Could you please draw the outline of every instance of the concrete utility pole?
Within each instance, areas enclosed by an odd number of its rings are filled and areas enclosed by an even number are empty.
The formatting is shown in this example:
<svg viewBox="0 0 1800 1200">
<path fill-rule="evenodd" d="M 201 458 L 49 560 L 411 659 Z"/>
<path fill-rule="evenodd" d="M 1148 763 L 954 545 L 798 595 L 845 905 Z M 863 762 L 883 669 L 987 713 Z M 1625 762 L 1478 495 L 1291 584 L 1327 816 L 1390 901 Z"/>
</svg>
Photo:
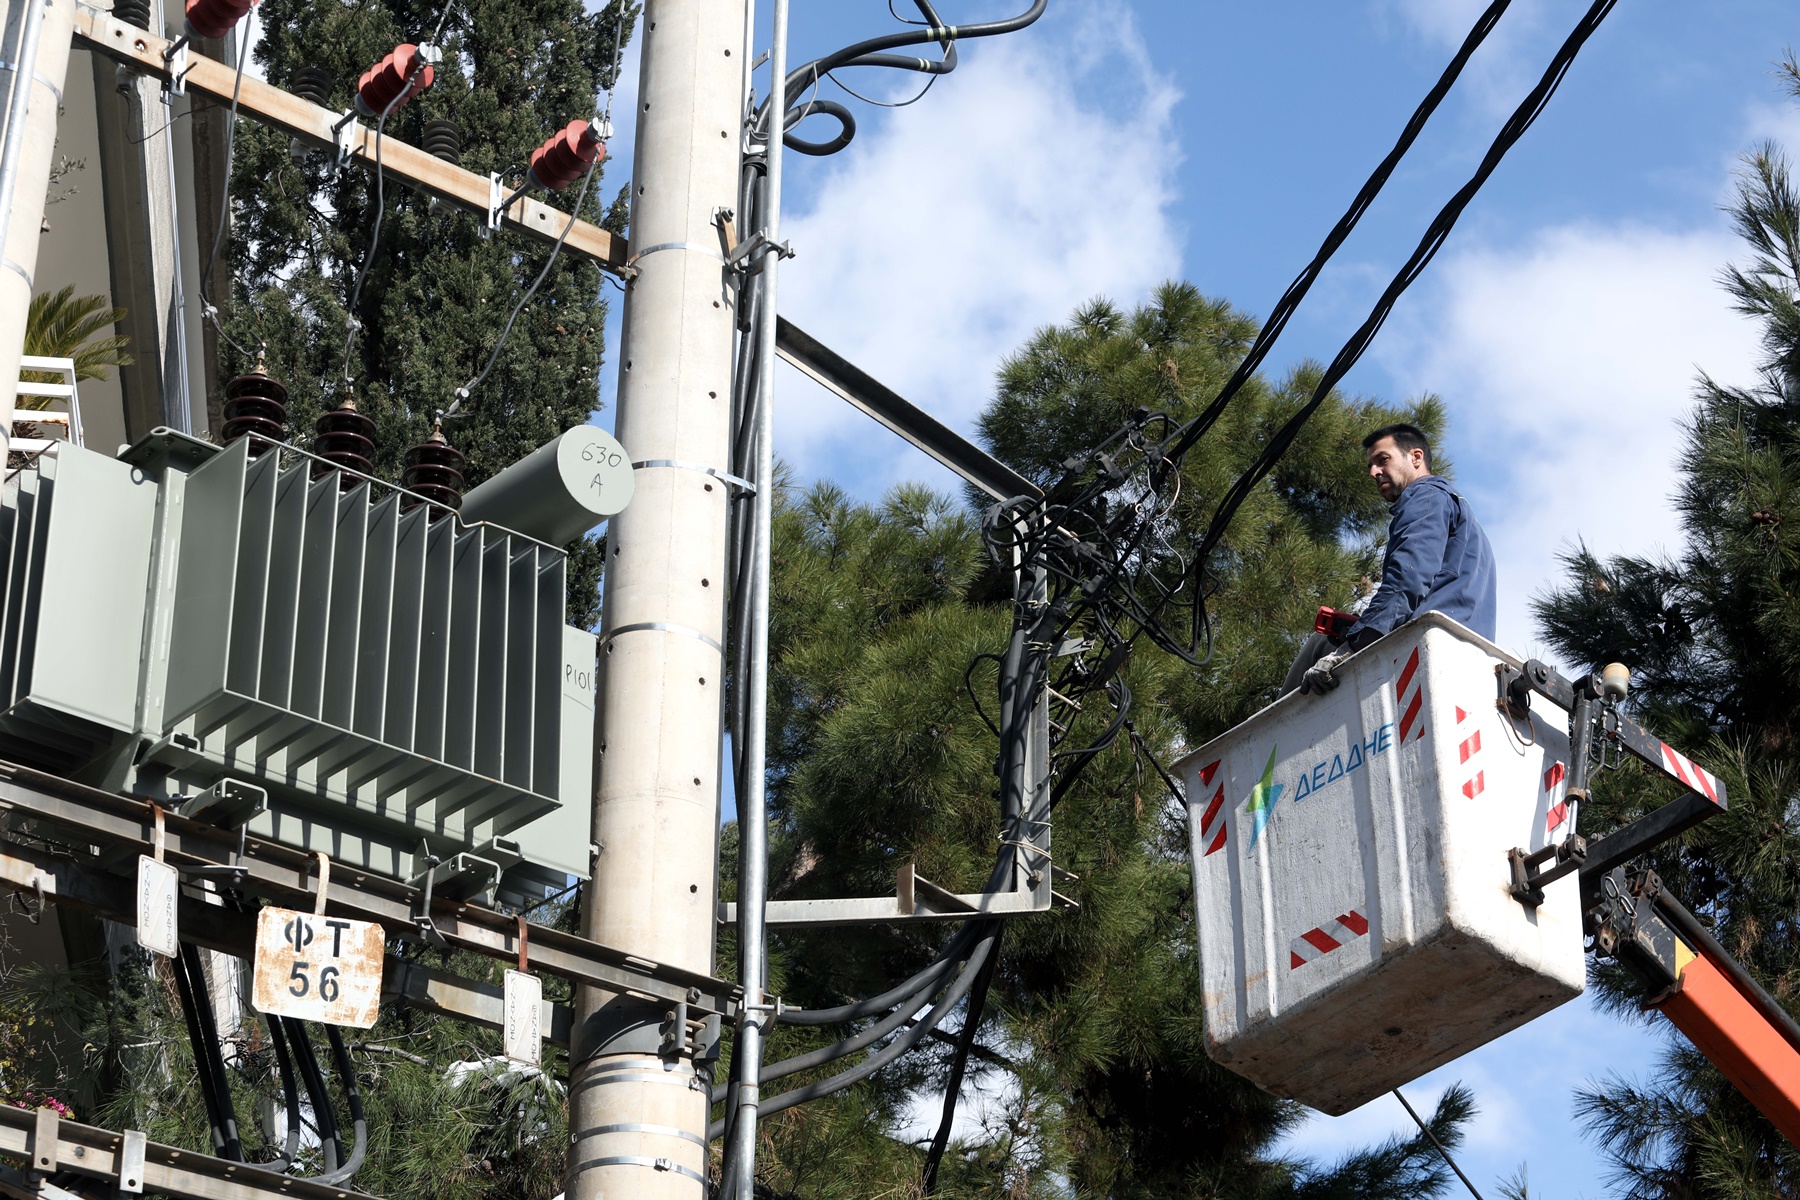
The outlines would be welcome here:
<svg viewBox="0 0 1800 1200">
<path fill-rule="evenodd" d="M 641 53 L 631 234 L 636 274 L 625 298 L 616 433 L 639 466 L 633 503 L 609 529 L 594 817 L 595 873 L 586 890 L 583 934 L 608 946 L 700 972 L 712 970 L 719 814 L 729 490 L 718 474 L 729 470 L 735 296 L 720 251 L 715 213 L 735 207 L 740 165 L 746 0 L 649 0 L 640 18 Z M 665 1007 L 586 988 L 578 1000 L 570 1085 L 570 1200 L 692 1200 L 705 1189 L 710 1078 L 697 1076 L 684 1029 L 671 1029 Z"/>
<path fill-rule="evenodd" d="M 55 146 L 58 116 L 72 42 L 75 0 L 9 0 L 6 45 L 10 60 L 6 129 L 0 145 L 0 245 L 5 259 L 0 264 L 0 454 L 10 444 L 23 335 L 34 284 L 39 242 Z"/>
</svg>

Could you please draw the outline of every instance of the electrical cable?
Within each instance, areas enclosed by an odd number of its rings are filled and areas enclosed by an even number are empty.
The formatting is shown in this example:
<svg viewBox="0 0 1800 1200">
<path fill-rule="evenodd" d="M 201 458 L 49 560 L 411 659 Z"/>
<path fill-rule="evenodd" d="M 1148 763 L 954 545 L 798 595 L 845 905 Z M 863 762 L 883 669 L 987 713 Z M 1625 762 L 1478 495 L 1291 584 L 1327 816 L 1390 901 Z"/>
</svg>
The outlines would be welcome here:
<svg viewBox="0 0 1800 1200">
<path fill-rule="evenodd" d="M 412 94 L 414 81 L 427 68 L 422 56 L 414 53 L 412 65 L 403 84 L 383 108 L 376 125 L 374 140 L 375 178 L 375 209 L 370 238 L 353 284 L 346 310 L 346 334 L 343 369 L 343 382 L 347 393 L 353 381 L 350 365 L 356 334 L 362 327 L 356 311 L 367 275 L 377 252 L 385 210 L 384 171 L 382 153 L 385 125 L 392 112 Z M 447 6 L 440 18 L 440 25 L 448 10 Z"/>
<path fill-rule="evenodd" d="M 951 73 L 956 67 L 955 45 L 959 41 L 996 36 L 1017 31 L 1035 23 L 1045 10 L 1048 0 L 1035 0 L 1025 12 L 1007 19 L 965 26 L 943 25 L 927 0 L 914 0 L 930 24 L 914 26 L 905 32 L 883 35 L 847 46 L 829 55 L 805 63 L 789 72 L 786 95 L 796 99 L 834 70 L 849 67 L 881 67 L 935 75 Z M 848 110 L 834 102 L 809 99 L 797 105 L 790 99 L 790 112 L 800 108 L 800 119 L 818 112 L 833 116 L 843 124 L 838 134 L 827 142 L 811 142 L 787 132 L 799 121 L 784 118 L 782 126 L 784 144 L 797 152 L 821 157 L 845 148 L 855 136 L 855 123 Z M 937 61 L 887 53 L 901 47 L 934 44 L 942 45 L 945 57 Z M 751 129 L 765 141 L 770 125 L 767 101 L 752 115 Z"/>
<path fill-rule="evenodd" d="M 512 310 L 485 364 L 478 374 L 455 391 L 452 405 L 440 415 L 446 419 L 454 415 L 463 403 L 486 379 L 493 369 L 523 308 L 529 303 L 549 273 L 569 234 L 578 222 L 580 212 L 597 165 L 593 163 L 588 165 L 583 175 L 582 184 L 569 218 L 540 271 Z"/>
<path fill-rule="evenodd" d="M 1361 326 L 1348 339 L 1319 380 L 1308 402 L 1283 425 L 1249 468 L 1227 492 L 1197 550 L 1196 562 L 1204 562 L 1251 491 L 1265 478 L 1299 434 L 1300 429 L 1365 352 L 1401 296 L 1420 275 L 1441 248 L 1464 211 L 1513 146 L 1523 137 L 1554 95 L 1582 47 L 1617 4 L 1618 0 L 1595 0 L 1557 52 L 1532 91 L 1522 100 L 1495 138 L 1475 172 L 1438 212 L 1412 253 L 1387 286 Z"/>
<path fill-rule="evenodd" d="M 953 1129 L 958 1102 L 968 1060 L 983 1013 L 990 985 L 997 966 L 1004 925 L 996 927 L 993 946 L 977 977 L 970 995 L 963 1025 L 958 1034 L 950 1071 L 940 1123 L 928 1152 L 923 1173 L 922 1191 L 925 1198 L 936 1195 L 938 1171 Z"/>
<path fill-rule="evenodd" d="M 281 1167 L 290 1166 L 297 1158 L 300 1142 L 302 1120 L 298 1086 L 294 1077 L 294 1068 L 281 1022 L 276 1016 L 265 1014 L 264 1021 L 276 1059 L 278 1072 L 282 1087 L 285 1117 L 284 1148 L 279 1152 L 282 1158 Z"/>
<path fill-rule="evenodd" d="M 363 1163 L 368 1148 L 368 1125 L 353 1065 L 339 1027 L 335 1025 L 326 1025 L 326 1034 L 332 1049 L 335 1068 L 346 1097 L 346 1102 L 353 1128 L 353 1144 L 349 1155 L 342 1165 L 321 1175 L 313 1177 L 308 1182 L 327 1184 L 340 1183 L 351 1178 Z"/>
<path fill-rule="evenodd" d="M 198 291 L 202 304 L 202 314 L 212 325 L 216 333 L 248 360 L 253 355 L 228 334 L 219 318 L 217 307 L 210 295 L 210 277 L 219 253 L 228 223 L 237 118 L 241 90 L 250 40 L 246 30 L 238 33 L 240 44 L 232 97 L 226 121 L 224 164 L 217 222 L 205 265 L 199 280 Z"/>
<path fill-rule="evenodd" d="M 1493 0 L 1470 30 L 1458 50 L 1410 118 L 1392 148 L 1371 173 L 1348 208 L 1333 227 L 1311 261 L 1290 284 L 1270 314 L 1237 369 L 1207 408 L 1184 427 L 1174 444 L 1166 449 L 1168 456 L 1179 457 L 1210 428 L 1244 384 L 1252 377 L 1323 269 L 1359 223 L 1432 116 L 1453 87 L 1472 56 L 1498 24 L 1512 0 Z"/>
<path fill-rule="evenodd" d="M 283 1017 L 289 1040 L 310 1103 L 324 1158 L 324 1175 L 332 1175 L 345 1160 L 339 1125 L 317 1058 L 303 1023 L 299 1019 Z"/>
<path fill-rule="evenodd" d="M 1480 1193 L 1433 1132 L 1413 1108 L 1398 1088 L 1394 1088 L 1391 1093 L 1398 1099 L 1422 1132 L 1475 1198 L 1475 1200 L 1483 1200 Z"/>
<path fill-rule="evenodd" d="M 982 937 L 956 980 L 925 1016 L 882 1048 L 844 1072 L 760 1102 L 757 1107 L 758 1117 L 765 1117 L 802 1103 L 841 1091 L 855 1084 L 912 1049 L 931 1032 L 968 993 L 993 947 L 999 922 L 989 920 L 981 923 Z M 709 1141 L 722 1134 L 724 1122 L 720 1119 L 709 1126 Z"/>
<path fill-rule="evenodd" d="M 192 1050 L 197 1080 L 207 1114 L 215 1155 L 233 1161 L 242 1161 L 241 1149 L 236 1153 L 231 1152 L 236 1135 L 232 1123 L 226 1116 L 219 1090 L 222 1080 L 213 1070 L 209 1048 L 216 1049 L 216 1042 L 209 1042 L 199 1019 L 196 984 L 189 976 L 185 944 L 170 963 Z"/>
</svg>

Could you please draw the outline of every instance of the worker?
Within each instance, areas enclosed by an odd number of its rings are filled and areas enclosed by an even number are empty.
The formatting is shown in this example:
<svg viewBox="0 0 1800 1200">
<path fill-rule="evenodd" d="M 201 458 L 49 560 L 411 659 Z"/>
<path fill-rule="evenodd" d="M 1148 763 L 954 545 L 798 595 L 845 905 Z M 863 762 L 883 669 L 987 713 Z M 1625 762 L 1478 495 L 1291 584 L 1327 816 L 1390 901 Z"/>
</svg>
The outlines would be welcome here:
<svg viewBox="0 0 1800 1200">
<path fill-rule="evenodd" d="M 1314 631 L 1304 643 L 1283 687 L 1283 695 L 1297 688 L 1303 692 L 1322 692 L 1338 686 L 1333 669 L 1352 653 L 1428 610 L 1442 612 L 1492 642 L 1496 632 L 1496 568 L 1491 546 L 1467 503 L 1443 477 L 1432 474 L 1432 451 L 1424 432 L 1410 424 L 1393 424 L 1375 430 L 1363 440 L 1370 476 L 1391 510 L 1381 581 L 1372 599 L 1340 639 Z"/>
</svg>

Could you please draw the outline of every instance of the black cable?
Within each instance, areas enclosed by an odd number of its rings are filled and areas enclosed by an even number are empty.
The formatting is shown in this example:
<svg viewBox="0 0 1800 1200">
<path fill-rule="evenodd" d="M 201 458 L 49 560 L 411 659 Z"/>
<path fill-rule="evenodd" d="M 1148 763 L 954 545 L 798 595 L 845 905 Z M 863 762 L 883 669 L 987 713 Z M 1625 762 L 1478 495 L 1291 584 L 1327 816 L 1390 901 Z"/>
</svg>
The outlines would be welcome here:
<svg viewBox="0 0 1800 1200">
<path fill-rule="evenodd" d="M 204 1046 L 207 1070 L 212 1074 L 225 1136 L 223 1157 L 236 1162 L 245 1162 L 226 1069 L 221 1054 L 222 1046 L 210 993 L 207 988 L 199 949 L 191 944 L 181 944 L 180 957 L 185 965 Z"/>
<path fill-rule="evenodd" d="M 303 1022 L 293 1018 L 282 1018 L 286 1026 L 291 1047 L 312 1108 L 315 1125 L 319 1134 L 324 1161 L 324 1175 L 331 1175 L 346 1160 L 339 1125 L 318 1061 Z"/>
<path fill-rule="evenodd" d="M 170 964 L 192 1051 L 197 1080 L 207 1114 L 214 1154 L 221 1157 L 230 1157 L 226 1152 L 228 1143 L 227 1123 L 220 1105 L 217 1077 L 212 1072 L 207 1051 L 207 1041 L 199 1021 L 193 985 L 188 978 L 185 956 L 178 954 Z"/>
<path fill-rule="evenodd" d="M 285 1118 L 284 1146 L 280 1152 L 283 1166 L 291 1165 L 298 1155 L 302 1120 L 298 1086 L 294 1077 L 294 1070 L 282 1024 L 277 1017 L 265 1014 L 264 1021 L 276 1059 L 283 1095 Z"/>
<path fill-rule="evenodd" d="M 1367 349 L 1399 299 L 1432 260 L 1467 207 L 1510 150 L 1530 128 L 1555 93 L 1581 48 L 1615 7 L 1618 0 L 1596 0 L 1556 53 L 1535 87 L 1517 107 L 1494 140 L 1474 174 L 1439 211 L 1412 254 L 1390 282 L 1361 326 L 1353 333 L 1321 377 L 1309 401 L 1283 425 L 1251 466 L 1228 491 L 1197 551 L 1196 562 L 1203 562 L 1221 538 L 1237 510 L 1297 437 L 1300 429 Z"/>
<path fill-rule="evenodd" d="M 996 927 L 993 946 L 977 977 L 969 999 L 964 1022 L 957 1039 L 940 1122 L 927 1156 L 923 1176 L 922 1194 L 928 1198 L 936 1194 L 939 1167 L 954 1125 L 955 1115 L 968 1060 L 983 1013 L 990 985 L 997 966 L 1004 925 Z"/>
<path fill-rule="evenodd" d="M 333 1054 L 334 1065 L 346 1097 L 347 1106 L 353 1128 L 353 1144 L 350 1154 L 341 1166 L 322 1175 L 314 1177 L 309 1182 L 328 1184 L 339 1183 L 350 1179 L 361 1166 L 366 1155 L 368 1143 L 368 1126 L 355 1071 L 339 1027 L 335 1025 L 326 1025 L 326 1032 Z"/>
<path fill-rule="evenodd" d="M 1463 71 L 1469 60 L 1497 25 L 1512 0 L 1494 0 L 1471 29 L 1455 55 L 1410 118 L 1393 147 L 1372 172 L 1309 263 L 1291 283 L 1270 314 L 1243 360 L 1208 408 L 1188 423 L 1165 453 L 1178 459 L 1210 428 L 1229 403 L 1260 366 L 1328 261 L 1348 238 Z"/>
<path fill-rule="evenodd" d="M 414 82 L 427 66 L 415 50 L 413 69 L 407 74 L 402 86 L 384 107 L 377 122 L 375 133 L 375 209 L 370 239 L 355 279 L 346 310 L 347 324 L 343 371 L 346 392 L 353 381 L 349 370 L 356 334 L 362 327 L 356 311 L 367 274 L 375 258 L 382 228 L 385 208 L 384 171 L 382 153 L 385 125 L 390 115 L 411 92 Z M 447 5 L 440 17 L 440 23 L 449 10 Z"/>
<path fill-rule="evenodd" d="M 1392 1093 L 1401 1103 L 1423 1133 L 1464 1184 L 1476 1200 L 1483 1200 L 1480 1193 L 1443 1145 L 1402 1094 L 1396 1087 Z"/>
</svg>

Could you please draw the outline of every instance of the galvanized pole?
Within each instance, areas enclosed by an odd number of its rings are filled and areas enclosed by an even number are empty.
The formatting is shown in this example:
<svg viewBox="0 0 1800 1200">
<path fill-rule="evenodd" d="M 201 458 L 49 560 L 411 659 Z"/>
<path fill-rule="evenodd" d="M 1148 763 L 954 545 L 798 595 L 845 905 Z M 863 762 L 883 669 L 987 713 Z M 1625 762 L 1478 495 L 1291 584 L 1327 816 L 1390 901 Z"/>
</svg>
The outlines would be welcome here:
<svg viewBox="0 0 1800 1200">
<path fill-rule="evenodd" d="M 0 145 L 0 334 L 0 462 L 4 462 L 11 435 L 19 367 L 56 138 L 58 116 L 73 34 L 75 0 L 13 0 L 8 7 L 9 46 L 15 46 L 5 139 Z"/>
<path fill-rule="evenodd" d="M 735 302 L 715 223 L 717 212 L 735 207 L 738 184 L 746 0 L 649 0 L 640 18 L 641 53 L 631 231 L 634 269 L 624 307 L 616 435 L 638 465 L 634 501 L 609 527 L 594 812 L 594 875 L 586 890 L 583 929 L 588 938 L 646 958 L 710 974 L 714 945 L 728 519 L 731 405 Z M 692 1200 L 706 1188 L 710 1078 L 697 1073 L 683 1011 L 586 988 L 580 997 L 570 1082 L 570 1200 Z"/>
<path fill-rule="evenodd" d="M 765 174 L 762 209 L 764 245 L 759 284 L 755 478 L 753 551 L 749 584 L 749 673 L 742 685 L 746 709 L 743 784 L 738 806 L 741 863 L 738 914 L 739 958 L 746 1005 L 734 1049 L 738 1078 L 733 1152 L 737 1200 L 753 1200 L 762 1041 L 769 1016 L 764 991 L 766 967 L 766 758 L 768 645 L 773 486 L 773 396 L 776 359 L 778 253 L 786 102 L 786 60 L 788 0 L 774 0 L 770 56 L 771 82 L 765 127 Z"/>
</svg>

